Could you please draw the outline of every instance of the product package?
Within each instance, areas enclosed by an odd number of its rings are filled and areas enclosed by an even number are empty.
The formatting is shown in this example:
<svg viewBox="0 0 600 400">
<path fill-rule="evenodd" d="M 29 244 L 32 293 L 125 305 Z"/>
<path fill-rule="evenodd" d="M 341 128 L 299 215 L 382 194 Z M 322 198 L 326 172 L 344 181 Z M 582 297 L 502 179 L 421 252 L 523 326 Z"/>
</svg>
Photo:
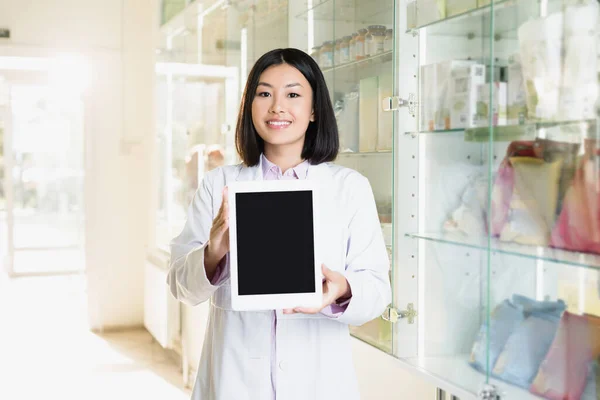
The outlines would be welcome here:
<svg viewBox="0 0 600 400">
<path fill-rule="evenodd" d="M 508 87 L 507 92 L 507 121 L 508 125 L 524 124 L 527 119 L 527 108 L 525 84 L 522 69 L 519 53 L 509 57 L 508 63 L 507 80 Z"/>
<path fill-rule="evenodd" d="M 435 64 L 430 64 L 421 66 L 420 71 L 420 78 L 421 94 L 420 105 L 421 125 L 420 130 L 425 131 L 432 131 L 436 129 L 436 107 L 438 95 L 437 77 L 437 68 Z"/>
<path fill-rule="evenodd" d="M 445 0 L 416 0 L 417 16 L 417 26 L 420 27 L 434 22 L 445 18 L 446 16 L 445 12 L 446 8 Z"/>
<path fill-rule="evenodd" d="M 477 96 L 476 119 L 475 124 L 479 127 L 485 127 L 489 125 L 490 112 L 493 126 L 503 126 L 507 124 L 507 83 L 501 82 L 495 82 L 492 84 L 484 84 L 477 87 Z"/>
<path fill-rule="evenodd" d="M 406 7 L 407 17 L 407 28 L 409 29 L 413 29 L 417 27 L 417 4 L 416 0 L 411 2 L 407 3 L 407 9 Z"/>
<path fill-rule="evenodd" d="M 539 370 L 530 388 L 531 392 L 552 400 L 577 400 L 582 398 L 591 369 L 593 369 L 595 360 L 600 356 L 600 318 L 590 315 L 576 315 L 569 312 L 564 312 L 556 335 L 548 353 L 541 365 Z"/>
<path fill-rule="evenodd" d="M 376 76 L 360 80 L 359 87 L 359 152 L 372 152 L 376 151 L 377 143 L 378 121 L 379 97 L 379 91 L 378 84 L 379 78 Z"/>
<path fill-rule="evenodd" d="M 514 171 L 514 184 L 507 221 L 500 235 L 500 240 L 514 242 L 522 244 L 544 246 L 548 245 L 552 228 L 556 220 L 556 209 L 558 198 L 560 171 L 562 166 L 562 158 L 552 162 L 546 162 L 542 159 L 534 157 L 511 157 L 510 162 Z"/>
<path fill-rule="evenodd" d="M 391 151 L 393 147 L 393 113 L 384 111 L 382 107 L 378 107 L 378 128 L 377 143 L 376 147 L 377 151 Z M 378 84 L 379 93 L 378 98 L 383 99 L 387 97 L 391 97 L 393 93 L 393 76 L 390 74 L 379 75 Z"/>
<path fill-rule="evenodd" d="M 456 71 L 461 71 L 475 64 L 475 61 L 459 60 L 452 60 L 434 64 L 426 65 L 421 67 L 421 125 L 423 130 L 433 131 L 434 130 L 445 130 L 461 126 L 454 126 L 451 120 L 453 93 L 455 89 L 462 89 L 454 87 L 454 76 Z M 468 85 L 469 81 L 464 84 Z"/>
<path fill-rule="evenodd" d="M 529 117 L 546 120 L 553 120 L 557 118 L 561 80 L 562 64 L 563 20 L 563 13 L 556 13 L 544 18 L 533 19 L 522 24 L 518 31 L 520 54 L 527 95 L 527 106 Z"/>
<path fill-rule="evenodd" d="M 595 105 L 598 97 L 598 82 L 597 78 L 598 64 L 598 54 L 597 35 L 600 7 L 597 1 L 591 1 L 586 4 L 566 7 L 564 13 L 564 40 L 562 78 L 560 90 L 559 108 L 558 119 L 563 120 L 576 120 L 593 119 L 596 115 Z"/>
<path fill-rule="evenodd" d="M 477 8 L 477 0 L 446 0 L 446 17 L 450 17 L 452 16 L 461 14 Z"/>
<path fill-rule="evenodd" d="M 449 98 L 450 118 L 450 128 L 454 129 L 459 128 L 471 128 L 476 126 L 477 87 L 485 83 L 485 66 L 481 64 L 473 64 L 468 65 L 464 65 L 451 71 L 451 78 Z"/>
</svg>

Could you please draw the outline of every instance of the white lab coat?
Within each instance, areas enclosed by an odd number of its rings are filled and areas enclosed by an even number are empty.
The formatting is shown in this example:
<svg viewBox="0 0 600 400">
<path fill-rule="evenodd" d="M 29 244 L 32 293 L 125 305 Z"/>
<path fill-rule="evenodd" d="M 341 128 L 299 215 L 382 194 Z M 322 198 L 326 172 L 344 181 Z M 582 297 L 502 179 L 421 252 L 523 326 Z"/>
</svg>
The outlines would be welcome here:
<svg viewBox="0 0 600 400">
<path fill-rule="evenodd" d="M 344 274 L 351 287 L 352 298 L 345 312 L 336 319 L 321 314 L 313 315 L 298 314 L 284 315 L 281 310 L 277 310 L 276 349 L 276 388 L 277 400 L 355 400 L 360 398 L 352 358 L 348 325 L 359 326 L 381 315 L 392 299 L 388 272 L 389 262 L 371 188 L 368 180 L 356 171 L 328 163 L 309 166 L 307 178 L 320 182 L 320 223 L 321 237 L 325 241 L 322 262 L 329 268 Z M 229 271 L 227 267 L 223 278 L 213 286 L 206 277 L 203 256 L 212 223 L 222 203 L 222 188 L 230 182 L 238 180 L 262 180 L 262 169 L 260 165 L 248 168 L 238 165 L 218 168 L 206 174 L 189 208 L 185 228 L 171 243 L 171 263 L 168 280 L 172 294 L 186 304 L 195 305 L 211 299 L 209 318 L 199 368 L 192 395 L 192 400 L 272 400 L 273 393 L 271 381 L 271 343 L 273 312 L 236 312 L 231 309 Z"/>
</svg>

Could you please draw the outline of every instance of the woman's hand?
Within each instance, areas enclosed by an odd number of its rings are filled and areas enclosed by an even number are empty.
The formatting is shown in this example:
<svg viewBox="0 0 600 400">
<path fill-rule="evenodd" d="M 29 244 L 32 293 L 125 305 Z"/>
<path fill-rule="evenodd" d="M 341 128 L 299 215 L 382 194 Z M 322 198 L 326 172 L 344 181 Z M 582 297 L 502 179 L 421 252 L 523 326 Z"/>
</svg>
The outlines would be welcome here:
<svg viewBox="0 0 600 400">
<path fill-rule="evenodd" d="M 204 254 L 204 261 L 208 279 L 211 279 L 215 272 L 218 264 L 229 251 L 229 217 L 228 190 L 226 186 L 222 191 L 223 198 L 221 206 L 218 213 L 213 222 L 210 232 L 209 241 Z"/>
<path fill-rule="evenodd" d="M 285 309 L 282 313 L 287 314 L 301 313 L 308 314 L 316 314 L 322 311 L 326 307 L 332 304 L 341 298 L 351 298 L 351 289 L 345 277 L 340 273 L 329 269 L 322 263 L 322 271 L 324 276 L 323 287 L 323 301 L 321 306 L 316 308 L 309 308 L 299 307 L 292 309 Z"/>
</svg>

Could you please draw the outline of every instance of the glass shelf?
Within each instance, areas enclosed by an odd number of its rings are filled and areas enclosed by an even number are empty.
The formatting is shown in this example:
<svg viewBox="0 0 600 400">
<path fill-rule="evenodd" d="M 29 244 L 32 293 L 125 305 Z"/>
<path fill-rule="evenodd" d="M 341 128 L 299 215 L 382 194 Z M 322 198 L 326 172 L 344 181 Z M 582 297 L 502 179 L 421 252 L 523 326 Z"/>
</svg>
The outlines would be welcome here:
<svg viewBox="0 0 600 400">
<path fill-rule="evenodd" d="M 600 256 L 592 254 L 582 253 L 547 247 L 522 245 L 510 242 L 503 242 L 496 238 L 492 238 L 490 247 L 493 252 L 544 261 L 554 262 L 572 266 L 600 270 Z M 487 250 L 487 237 L 476 238 L 467 236 L 460 234 L 434 233 L 407 233 L 406 236 L 413 238 L 454 245 L 483 250 Z"/>
<path fill-rule="evenodd" d="M 494 126 L 494 142 L 508 142 L 516 140 L 533 140 L 537 137 L 537 130 L 558 127 L 564 127 L 571 126 L 585 129 L 595 126 L 595 120 L 570 120 L 568 121 L 545 121 L 529 122 L 519 125 Z M 474 142 L 488 142 L 491 128 L 487 127 L 449 129 L 445 130 L 424 131 L 418 132 L 419 135 L 423 134 L 427 135 L 434 134 L 451 134 L 464 133 L 464 137 L 465 141 Z M 406 132 L 412 134 L 412 132 Z"/>
<path fill-rule="evenodd" d="M 452 392 L 455 395 L 462 399 L 473 398 L 474 394 L 478 393 L 485 379 L 485 375 L 475 370 L 468 364 L 469 354 L 461 354 L 456 356 L 436 357 L 419 357 L 402 359 L 402 361 L 413 367 L 416 367 L 419 372 L 436 381 L 437 386 Z M 502 398 L 514 400 L 525 400 L 542 399 L 524 389 L 514 386 L 490 377 L 490 383 L 497 387 L 503 395 Z M 451 387 L 447 386 L 450 381 Z"/>
<path fill-rule="evenodd" d="M 296 15 L 296 18 L 308 19 L 308 14 L 312 11 L 314 20 L 333 21 L 364 22 L 363 23 L 371 22 L 379 23 L 381 19 L 381 15 L 389 15 L 393 13 L 393 9 L 388 1 L 380 1 L 372 2 L 365 0 L 358 2 L 354 0 L 312 0 L 312 7 L 309 7 L 307 1 L 304 2 L 306 10 Z"/>
<path fill-rule="evenodd" d="M 351 157 L 370 156 L 377 156 L 388 155 L 392 154 L 392 150 L 386 150 L 386 151 L 364 152 L 342 152 L 338 153 L 338 157 Z"/>
<path fill-rule="evenodd" d="M 348 63 L 339 65 L 329 68 L 322 69 L 323 74 L 327 74 L 336 71 L 347 70 L 349 71 L 355 68 L 362 66 L 371 65 L 382 64 L 386 62 L 392 61 L 393 57 L 393 51 L 388 51 L 360 60 L 353 61 Z"/>
<path fill-rule="evenodd" d="M 428 27 L 427 31 L 428 35 L 442 36 L 467 36 L 468 38 L 481 37 L 490 37 L 490 32 L 492 4 L 472 9 L 466 12 L 455 15 L 413 28 L 407 30 L 407 33 L 413 33 Z M 539 6 L 537 1 L 525 0 L 527 1 L 507 0 L 495 1 L 493 9 L 495 30 L 494 34 L 495 40 L 506 39 L 517 39 L 517 33 L 518 29 L 530 16 L 538 14 Z"/>
</svg>

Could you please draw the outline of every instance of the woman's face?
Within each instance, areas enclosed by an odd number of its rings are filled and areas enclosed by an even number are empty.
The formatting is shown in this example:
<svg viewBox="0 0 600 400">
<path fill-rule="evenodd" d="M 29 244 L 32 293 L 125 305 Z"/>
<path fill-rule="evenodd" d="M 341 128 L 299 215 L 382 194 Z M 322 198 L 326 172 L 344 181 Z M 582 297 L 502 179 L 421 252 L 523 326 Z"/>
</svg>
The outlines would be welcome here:
<svg viewBox="0 0 600 400">
<path fill-rule="evenodd" d="M 285 63 L 269 67 L 261 74 L 252 105 L 252 118 L 254 126 L 259 135 L 265 141 L 265 151 L 286 149 L 297 150 L 301 154 L 304 143 L 305 134 L 310 121 L 314 121 L 314 115 L 312 103 L 313 92 L 309 83 L 300 71 Z"/>
</svg>

